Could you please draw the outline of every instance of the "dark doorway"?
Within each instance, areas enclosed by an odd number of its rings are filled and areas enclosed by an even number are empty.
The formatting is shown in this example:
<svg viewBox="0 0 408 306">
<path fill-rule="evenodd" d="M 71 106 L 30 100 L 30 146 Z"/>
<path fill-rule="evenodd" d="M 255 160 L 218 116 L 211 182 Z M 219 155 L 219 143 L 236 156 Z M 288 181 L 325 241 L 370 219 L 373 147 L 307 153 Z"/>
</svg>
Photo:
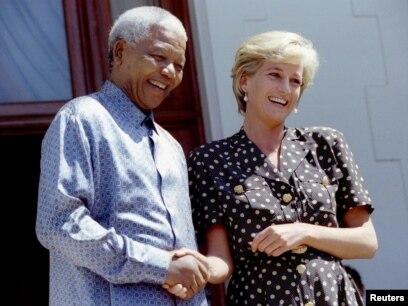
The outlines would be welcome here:
<svg viewBox="0 0 408 306">
<path fill-rule="evenodd" d="M 48 251 L 41 246 L 36 238 L 34 229 L 35 225 L 37 192 L 39 175 L 40 149 L 42 135 L 31 135 L 27 136 L 1 137 L 0 144 L 1 194 L 1 201 L 3 209 L 3 234 L 8 238 L 2 248 L 7 259 L 3 263 L 10 267 L 4 267 L 4 271 L 10 271 L 10 277 L 5 277 L 6 283 L 10 282 L 11 290 L 4 292 L 3 299 L 10 301 L 14 305 L 48 305 Z"/>
</svg>

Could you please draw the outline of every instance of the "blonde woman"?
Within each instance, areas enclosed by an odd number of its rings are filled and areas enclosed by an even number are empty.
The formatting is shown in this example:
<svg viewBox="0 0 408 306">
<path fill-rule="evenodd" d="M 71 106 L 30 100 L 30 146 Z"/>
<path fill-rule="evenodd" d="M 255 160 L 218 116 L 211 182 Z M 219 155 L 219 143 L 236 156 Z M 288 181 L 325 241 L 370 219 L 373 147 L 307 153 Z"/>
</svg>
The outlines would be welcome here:
<svg viewBox="0 0 408 306">
<path fill-rule="evenodd" d="M 206 244 L 208 251 L 207 256 L 187 251 L 178 255 L 195 254 L 210 270 L 209 283 L 222 283 L 231 277 L 227 290 L 226 305 L 363 305 L 362 299 L 354 283 L 348 278 L 341 259 L 372 258 L 377 250 L 377 237 L 370 218 L 372 210 L 371 201 L 351 152 L 342 133 L 334 129 L 326 127 L 300 128 L 288 127 L 285 122 L 289 115 L 297 109 L 300 97 L 312 82 L 318 66 L 318 56 L 310 41 L 295 33 L 273 31 L 254 36 L 245 41 L 238 49 L 232 71 L 233 87 L 239 110 L 244 116 L 243 126 L 235 135 L 203 145 L 191 152 L 188 161 L 193 217 L 199 242 Z"/>
</svg>

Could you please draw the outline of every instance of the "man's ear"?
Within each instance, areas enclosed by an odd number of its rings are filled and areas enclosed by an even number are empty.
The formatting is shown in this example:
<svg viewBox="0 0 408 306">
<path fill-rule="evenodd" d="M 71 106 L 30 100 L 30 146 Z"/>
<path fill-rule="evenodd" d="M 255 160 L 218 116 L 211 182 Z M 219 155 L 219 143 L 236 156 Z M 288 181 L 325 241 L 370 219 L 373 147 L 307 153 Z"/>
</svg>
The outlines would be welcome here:
<svg viewBox="0 0 408 306">
<path fill-rule="evenodd" d="M 118 39 L 114 44 L 112 52 L 113 52 L 113 61 L 114 63 L 121 64 L 122 63 L 123 53 L 126 42 L 124 40 Z"/>
</svg>

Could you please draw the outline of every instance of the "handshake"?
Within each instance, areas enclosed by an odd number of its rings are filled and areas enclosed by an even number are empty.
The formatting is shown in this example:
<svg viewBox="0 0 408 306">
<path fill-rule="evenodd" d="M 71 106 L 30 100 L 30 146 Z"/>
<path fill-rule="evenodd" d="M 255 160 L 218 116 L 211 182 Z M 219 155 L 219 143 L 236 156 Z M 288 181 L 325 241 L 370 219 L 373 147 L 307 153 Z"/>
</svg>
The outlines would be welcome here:
<svg viewBox="0 0 408 306">
<path fill-rule="evenodd" d="M 168 274 L 164 284 L 161 286 L 171 293 L 185 300 L 189 299 L 205 287 L 208 282 L 211 282 L 211 258 L 207 257 L 196 251 L 188 249 L 179 249 L 171 252 L 172 258 L 169 268 Z"/>
</svg>

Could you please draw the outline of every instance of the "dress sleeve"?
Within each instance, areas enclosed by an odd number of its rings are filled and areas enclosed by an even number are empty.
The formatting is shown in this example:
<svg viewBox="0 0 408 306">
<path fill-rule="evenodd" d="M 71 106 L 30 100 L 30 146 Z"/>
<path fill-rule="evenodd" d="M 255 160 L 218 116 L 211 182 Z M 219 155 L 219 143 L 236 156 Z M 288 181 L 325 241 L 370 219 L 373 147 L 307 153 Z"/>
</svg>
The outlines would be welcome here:
<svg viewBox="0 0 408 306">
<path fill-rule="evenodd" d="M 206 231 L 213 225 L 218 224 L 224 224 L 224 213 L 220 206 L 216 189 L 214 185 L 216 181 L 211 176 L 208 170 L 209 156 L 199 150 L 196 150 L 191 153 L 187 161 L 188 165 L 189 184 L 190 190 L 190 196 L 192 207 L 193 220 L 198 242 L 200 244 L 204 244 Z"/>
<path fill-rule="evenodd" d="M 112 283 L 135 283 L 142 282 L 162 284 L 166 278 L 170 259 L 170 253 L 156 247 L 138 242 L 124 235 L 118 234 L 115 228 L 107 228 L 91 214 L 89 207 L 95 200 L 92 161 L 89 153 L 90 147 L 81 124 L 74 116 L 66 112 L 58 114 L 47 132 L 42 144 L 41 171 L 37 214 L 36 229 L 37 236 L 42 245 L 50 251 L 53 255 L 61 258 L 72 265 L 87 268 Z"/>
<path fill-rule="evenodd" d="M 339 220 L 341 220 L 346 211 L 357 206 L 366 206 L 370 214 L 373 210 L 371 200 L 363 178 L 359 172 L 359 168 L 354 159 L 352 151 L 351 151 L 343 134 L 337 130 L 333 130 L 333 144 L 332 148 L 337 162 L 337 164 L 343 175 L 339 182 L 339 186 L 336 195 L 336 200 L 338 204 L 338 209 L 337 213 Z"/>
</svg>

